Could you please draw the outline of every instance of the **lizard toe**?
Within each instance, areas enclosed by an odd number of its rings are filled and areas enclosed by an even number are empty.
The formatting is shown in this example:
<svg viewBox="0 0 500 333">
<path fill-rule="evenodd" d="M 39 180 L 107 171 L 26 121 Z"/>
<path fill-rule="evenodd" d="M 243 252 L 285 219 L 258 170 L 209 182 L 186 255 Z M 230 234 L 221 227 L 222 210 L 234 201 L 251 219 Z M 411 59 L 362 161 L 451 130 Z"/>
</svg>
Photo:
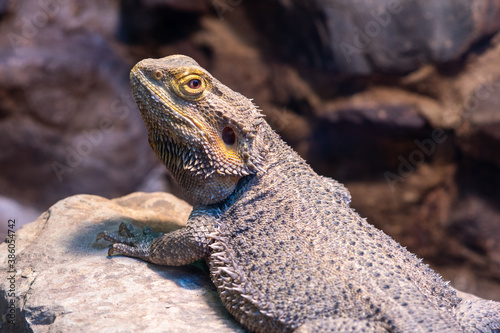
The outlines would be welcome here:
<svg viewBox="0 0 500 333">
<path fill-rule="evenodd" d="M 140 244 L 136 246 L 133 246 L 121 243 L 116 243 L 111 245 L 108 251 L 108 256 L 112 256 L 117 254 L 120 255 L 126 255 L 124 256 L 139 258 L 145 260 L 149 257 L 149 247 L 144 244 Z"/>
<path fill-rule="evenodd" d="M 114 244 L 115 243 L 122 243 L 130 245 L 133 245 L 135 241 L 135 237 L 127 237 L 119 235 L 119 234 L 107 232 L 108 231 L 104 231 L 100 233 L 97 236 L 96 240 L 104 239 L 105 240 Z"/>
</svg>

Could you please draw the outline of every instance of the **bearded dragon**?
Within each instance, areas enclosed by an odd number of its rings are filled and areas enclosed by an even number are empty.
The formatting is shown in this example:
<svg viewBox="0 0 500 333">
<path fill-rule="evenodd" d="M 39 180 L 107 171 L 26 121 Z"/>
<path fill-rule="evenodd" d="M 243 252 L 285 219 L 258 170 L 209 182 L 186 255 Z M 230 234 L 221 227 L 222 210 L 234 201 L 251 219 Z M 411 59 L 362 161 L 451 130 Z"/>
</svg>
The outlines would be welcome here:
<svg viewBox="0 0 500 333">
<path fill-rule="evenodd" d="M 370 224 L 350 207 L 350 195 L 347 189 L 337 181 L 316 174 L 308 164 L 273 131 L 251 100 L 225 86 L 188 56 L 174 55 L 160 59 L 144 59 L 133 68 L 130 75 L 133 94 L 149 133 L 149 143 L 158 157 L 195 203 L 186 227 L 166 234 L 157 235 L 147 230 L 139 236 L 126 229 L 127 235 L 101 233 L 99 237 L 112 242 L 109 253 L 139 258 L 160 265 L 185 265 L 204 258 L 208 264 L 210 275 L 227 310 L 249 331 L 260 332 L 500 332 L 500 303 L 485 300 L 463 301 L 451 286 L 419 259 L 391 238 Z"/>
</svg>

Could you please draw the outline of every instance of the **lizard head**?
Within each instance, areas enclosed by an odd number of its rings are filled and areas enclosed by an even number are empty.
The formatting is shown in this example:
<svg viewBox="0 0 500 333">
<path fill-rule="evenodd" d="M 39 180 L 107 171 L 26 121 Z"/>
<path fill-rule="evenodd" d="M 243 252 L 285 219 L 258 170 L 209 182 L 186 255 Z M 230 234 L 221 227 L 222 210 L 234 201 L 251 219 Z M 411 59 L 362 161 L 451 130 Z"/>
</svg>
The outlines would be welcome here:
<svg viewBox="0 0 500 333">
<path fill-rule="evenodd" d="M 199 203 L 208 204 L 221 201 L 232 193 L 239 179 L 262 170 L 262 162 L 263 144 L 260 133 L 265 123 L 260 113 L 250 100 L 226 87 L 212 76 L 192 59 L 186 56 L 175 55 L 159 59 L 144 59 L 132 69 L 130 76 L 133 94 L 147 128 L 151 147 L 183 188 Z"/>
</svg>

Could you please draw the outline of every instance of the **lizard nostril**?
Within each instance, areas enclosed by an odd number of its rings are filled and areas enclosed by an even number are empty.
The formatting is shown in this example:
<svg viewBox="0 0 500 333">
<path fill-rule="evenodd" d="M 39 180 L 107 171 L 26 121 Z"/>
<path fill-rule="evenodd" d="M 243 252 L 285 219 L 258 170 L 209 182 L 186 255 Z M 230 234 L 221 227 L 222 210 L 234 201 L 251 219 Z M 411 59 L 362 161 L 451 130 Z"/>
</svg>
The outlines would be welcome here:
<svg viewBox="0 0 500 333">
<path fill-rule="evenodd" d="M 162 72 L 158 70 L 156 71 L 155 71 L 154 75 L 157 80 L 161 79 L 162 77 Z"/>
<path fill-rule="evenodd" d="M 222 138 L 225 144 L 229 145 L 233 145 L 234 144 L 236 140 L 236 136 L 234 130 L 230 127 L 225 127 L 222 132 Z"/>
</svg>

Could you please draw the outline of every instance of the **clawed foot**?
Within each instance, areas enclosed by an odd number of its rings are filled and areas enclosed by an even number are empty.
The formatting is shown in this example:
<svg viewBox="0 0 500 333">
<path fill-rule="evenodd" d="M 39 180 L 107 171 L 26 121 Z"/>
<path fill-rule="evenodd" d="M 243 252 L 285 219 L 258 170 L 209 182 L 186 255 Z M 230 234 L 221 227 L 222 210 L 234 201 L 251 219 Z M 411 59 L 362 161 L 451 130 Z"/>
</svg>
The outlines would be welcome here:
<svg viewBox="0 0 500 333">
<path fill-rule="evenodd" d="M 134 230 L 131 224 L 121 222 L 118 233 L 110 233 L 106 231 L 99 233 L 96 240 L 103 239 L 112 243 L 108 251 L 108 255 L 110 256 L 114 254 L 122 254 L 126 256 L 140 258 L 148 261 L 150 245 L 155 239 L 163 235 L 162 233 L 153 233 L 150 228 L 146 227 L 141 231 Z"/>
</svg>

